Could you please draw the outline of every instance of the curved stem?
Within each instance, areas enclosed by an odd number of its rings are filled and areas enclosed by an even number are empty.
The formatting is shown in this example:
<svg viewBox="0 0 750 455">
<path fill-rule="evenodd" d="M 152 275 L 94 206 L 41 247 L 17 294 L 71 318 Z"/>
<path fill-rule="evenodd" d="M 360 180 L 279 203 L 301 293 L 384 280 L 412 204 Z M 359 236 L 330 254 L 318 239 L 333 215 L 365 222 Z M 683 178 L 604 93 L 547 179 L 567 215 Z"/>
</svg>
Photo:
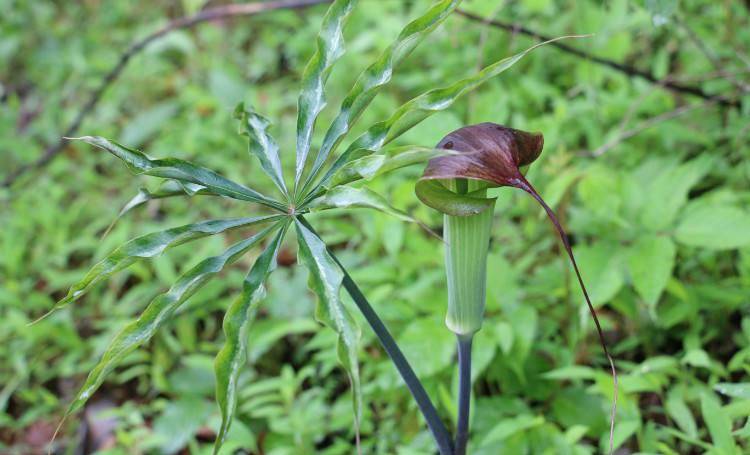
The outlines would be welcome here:
<svg viewBox="0 0 750 455">
<path fill-rule="evenodd" d="M 471 355 L 473 335 L 457 335 L 459 371 L 458 409 L 457 420 L 457 429 L 454 455 L 465 455 L 469 436 L 469 417 L 471 394 Z"/>
<path fill-rule="evenodd" d="M 331 250 L 327 249 L 331 257 L 340 267 L 344 276 L 343 285 L 373 330 L 384 349 L 391 359 L 417 404 L 438 447 L 440 455 L 454 455 L 450 434 L 439 416 L 436 409 L 415 373 L 385 325 L 378 316 L 357 285 Z M 317 236 L 317 233 L 304 217 L 300 216 L 298 218 L 303 225 Z"/>
</svg>

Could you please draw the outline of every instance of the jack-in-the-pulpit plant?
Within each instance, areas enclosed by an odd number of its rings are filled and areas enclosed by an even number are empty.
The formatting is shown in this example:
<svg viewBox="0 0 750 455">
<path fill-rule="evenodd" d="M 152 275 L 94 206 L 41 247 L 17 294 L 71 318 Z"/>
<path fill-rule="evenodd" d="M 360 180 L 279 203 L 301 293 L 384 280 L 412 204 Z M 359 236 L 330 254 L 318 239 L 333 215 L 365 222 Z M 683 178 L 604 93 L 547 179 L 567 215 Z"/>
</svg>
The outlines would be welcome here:
<svg viewBox="0 0 750 455">
<path fill-rule="evenodd" d="M 521 172 L 521 168 L 529 165 L 540 156 L 543 146 L 543 136 L 539 133 L 530 133 L 491 123 L 482 123 L 461 128 L 445 136 L 437 145 L 437 149 L 452 150 L 458 153 L 432 158 L 414 190 L 422 202 L 444 214 L 445 257 L 449 298 L 445 325 L 458 336 L 459 386 L 458 427 L 455 449 L 456 455 L 465 453 L 468 434 L 468 416 L 470 396 L 471 344 L 474 333 L 481 328 L 484 311 L 486 284 L 486 265 L 495 199 L 487 197 L 487 187 L 509 186 L 524 190 L 540 203 L 557 230 L 572 264 L 598 333 L 603 350 L 611 366 L 615 388 L 610 427 L 610 453 L 613 445 L 614 420 L 616 409 L 616 372 L 614 363 L 608 351 L 598 319 L 579 271 L 566 235 L 556 216 Z"/>
<path fill-rule="evenodd" d="M 416 96 L 394 111 L 389 118 L 376 123 L 338 150 L 366 108 L 391 79 L 398 64 L 456 9 L 461 0 L 441 0 L 405 27 L 374 63 L 364 69 L 343 101 L 320 146 L 312 142 L 317 117 L 326 105 L 325 85 L 334 63 L 344 52 L 343 29 L 357 0 L 335 0 L 325 14 L 314 52 L 303 73 L 299 95 L 295 168 L 287 180 L 278 144 L 269 131 L 270 121 L 241 104 L 235 113 L 248 140 L 250 157 L 254 157 L 277 190 L 274 198 L 199 165 L 177 158 L 154 159 L 142 152 L 100 137 L 86 136 L 78 139 L 119 157 L 134 174 L 162 179 L 157 190 L 142 189 L 123 209 L 119 216 L 151 199 L 181 196 L 221 197 L 256 205 L 260 213 L 242 218 L 205 220 L 140 236 L 120 246 L 94 266 L 49 313 L 59 310 L 85 295 L 94 286 L 137 261 L 152 258 L 173 247 L 227 231 L 248 231 L 248 235 L 219 255 L 205 259 L 183 273 L 169 290 L 153 299 L 137 319 L 129 323 L 115 336 L 65 412 L 65 418 L 84 406 L 109 374 L 129 354 L 150 340 L 200 287 L 252 249 L 262 249 L 243 282 L 241 294 L 228 306 L 223 323 L 225 341 L 215 360 L 216 396 L 222 419 L 213 451 L 218 452 L 231 425 L 238 401 L 237 379 L 247 359 L 248 331 L 259 305 L 263 302 L 265 281 L 275 266 L 278 252 L 286 234 L 293 231 L 297 238 L 299 262 L 309 269 L 310 287 L 318 298 L 315 315 L 318 320 L 338 334 L 337 357 L 349 376 L 353 399 L 353 433 L 359 447 L 359 426 L 363 405 L 358 358 L 360 331 L 342 302 L 339 288 L 345 287 L 405 381 L 427 423 L 440 454 L 454 454 L 456 446 L 465 445 L 467 427 L 459 428 L 456 443 L 440 418 L 435 407 L 394 340 L 354 282 L 305 217 L 312 212 L 331 208 L 368 207 L 384 211 L 410 222 L 412 217 L 390 206 L 386 199 L 360 184 L 392 170 L 433 159 L 425 178 L 455 180 L 451 190 L 423 179 L 419 197 L 445 205 L 447 233 L 448 244 L 458 244 L 474 235 L 478 240 L 466 244 L 466 250 L 451 250 L 448 258 L 451 271 L 449 325 L 457 334 L 469 337 L 480 328 L 485 285 L 485 259 L 492 214 L 492 201 L 484 197 L 484 184 L 475 184 L 476 176 L 443 173 L 446 158 L 465 159 L 471 155 L 456 142 L 452 147 L 446 142 L 437 148 L 418 146 L 385 147 L 433 113 L 448 108 L 460 96 L 506 70 L 538 46 L 492 64 L 473 75 Z M 479 179 L 497 184 L 492 159 L 475 163 L 487 167 L 487 178 Z M 465 217 L 464 211 L 476 211 L 476 218 Z M 464 206 L 457 214 L 449 211 Z M 471 274 L 474 281 L 462 281 Z M 423 196 L 435 191 L 435 197 Z"/>
</svg>

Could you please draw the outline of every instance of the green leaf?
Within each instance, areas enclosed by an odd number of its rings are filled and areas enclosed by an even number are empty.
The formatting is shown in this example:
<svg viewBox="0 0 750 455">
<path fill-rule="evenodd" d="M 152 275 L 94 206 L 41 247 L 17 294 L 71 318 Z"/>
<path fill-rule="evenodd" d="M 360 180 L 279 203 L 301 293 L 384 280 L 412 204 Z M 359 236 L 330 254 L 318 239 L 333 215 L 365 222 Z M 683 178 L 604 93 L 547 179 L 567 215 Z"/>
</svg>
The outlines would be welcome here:
<svg viewBox="0 0 750 455">
<path fill-rule="evenodd" d="M 314 125 L 318 115 L 325 106 L 324 87 L 334 63 L 345 53 L 344 48 L 343 27 L 358 0 L 336 0 L 330 7 L 325 15 L 317 41 L 317 49 L 305 68 L 302 78 L 301 90 L 298 102 L 297 137 L 295 180 L 296 187 L 299 183 L 307 161 Z"/>
<path fill-rule="evenodd" d="M 750 244 L 750 212 L 731 206 L 711 205 L 696 206 L 694 210 L 687 210 L 677 226 L 675 233 L 676 240 L 686 245 L 718 250 L 739 248 Z"/>
<path fill-rule="evenodd" d="M 355 182 L 362 179 L 369 180 L 397 169 L 424 162 L 436 157 L 457 153 L 456 151 L 417 146 L 396 147 L 386 154 L 373 154 L 351 161 L 339 169 L 337 173 L 333 175 L 327 187 L 332 188 L 339 185 Z"/>
<path fill-rule="evenodd" d="M 276 268 L 276 258 L 288 224 L 279 231 L 263 252 L 257 259 L 244 281 L 241 295 L 234 301 L 225 314 L 223 324 L 223 329 L 226 337 L 225 343 L 217 355 L 215 362 L 216 388 L 216 398 L 221 412 L 222 422 L 215 441 L 214 454 L 218 453 L 230 428 L 237 403 L 237 380 L 241 369 L 247 359 L 246 355 L 248 338 L 248 329 L 255 313 L 257 305 L 265 294 L 264 283 L 267 277 Z"/>
<path fill-rule="evenodd" d="M 642 235 L 630 248 L 627 259 L 627 264 L 635 289 L 648 305 L 654 305 L 658 300 L 666 286 L 675 264 L 676 248 L 670 237 L 651 235 Z"/>
<path fill-rule="evenodd" d="M 116 249 L 101 261 L 92 267 L 82 279 L 71 287 L 67 295 L 55 305 L 48 315 L 57 310 L 75 301 L 87 292 L 96 284 L 141 259 L 155 257 L 170 248 L 195 240 L 227 231 L 279 219 L 279 215 L 203 221 L 144 235 L 131 240 Z"/>
<path fill-rule="evenodd" d="M 313 181 L 329 156 L 336 148 L 381 89 L 390 82 L 395 67 L 413 51 L 423 40 L 427 36 L 449 16 L 462 0 L 443 0 L 433 6 L 423 15 L 406 25 L 399 34 L 395 41 L 382 53 L 378 59 L 362 72 L 342 103 L 339 113 L 327 131 L 321 147 L 305 185 Z"/>
<path fill-rule="evenodd" d="M 245 109 L 244 104 L 240 103 L 235 110 L 235 117 L 241 121 L 241 127 L 249 138 L 249 150 L 250 154 L 256 156 L 260 162 L 261 166 L 264 171 L 272 180 L 283 195 L 288 196 L 288 192 L 284 180 L 281 163 L 279 156 L 279 146 L 272 136 L 268 133 L 269 121 L 260 115 L 250 110 Z"/>
<path fill-rule="evenodd" d="M 746 399 L 750 400 L 750 383 L 746 382 L 742 383 L 718 383 L 714 385 L 714 389 L 721 394 L 727 396 L 735 398 Z"/>
<path fill-rule="evenodd" d="M 565 36 L 541 43 L 513 56 L 506 58 L 486 67 L 474 75 L 456 82 L 446 87 L 430 90 L 410 100 L 396 110 L 387 120 L 376 123 L 352 143 L 343 154 L 339 156 L 321 181 L 320 185 L 326 185 L 331 176 L 347 163 L 366 154 L 377 152 L 385 145 L 413 127 L 434 113 L 448 108 L 462 95 L 474 89 L 493 77 L 512 67 L 518 61 L 536 48 L 557 40 L 574 37 L 575 36 Z"/>
<path fill-rule="evenodd" d="M 318 298 L 318 303 L 315 314 L 317 320 L 335 331 L 338 336 L 338 358 L 348 374 L 352 388 L 356 431 L 359 436 L 359 424 L 362 412 L 362 395 L 359 368 L 357 356 L 360 332 L 354 320 L 346 309 L 340 297 L 340 290 L 344 276 L 342 271 L 328 252 L 325 243 L 298 220 L 295 220 L 299 249 L 298 255 L 310 272 L 309 285 Z"/>
<path fill-rule="evenodd" d="M 711 392 L 706 392 L 701 395 L 701 412 L 705 423 L 708 428 L 713 445 L 728 454 L 736 453 L 736 447 L 732 435 L 732 423 L 729 417 L 720 404 L 717 398 Z"/>
<path fill-rule="evenodd" d="M 697 158 L 679 165 L 666 165 L 664 171 L 648 181 L 644 182 L 645 186 L 640 188 L 644 195 L 648 195 L 639 211 L 641 223 L 646 227 L 654 231 L 666 229 L 672 226 L 679 211 L 687 202 L 690 189 L 702 180 L 711 169 L 715 160 L 708 155 L 703 155 Z"/>
<path fill-rule="evenodd" d="M 240 184 L 234 182 L 218 174 L 211 170 L 180 159 L 173 158 L 159 159 L 151 159 L 143 153 L 98 136 L 86 136 L 72 139 L 81 140 L 105 150 L 122 159 L 133 173 L 165 178 L 201 185 L 214 193 L 236 199 L 258 203 L 286 213 L 286 207 L 282 204 Z"/>
<path fill-rule="evenodd" d="M 545 420 L 543 416 L 522 415 L 520 416 L 504 420 L 499 423 L 489 431 L 482 441 L 481 445 L 488 445 L 494 443 L 500 442 L 517 433 L 544 424 Z"/>
<path fill-rule="evenodd" d="M 422 202 L 432 208 L 446 214 L 456 216 L 466 216 L 475 215 L 489 209 L 490 211 L 494 206 L 496 198 L 485 198 L 486 189 L 482 189 L 466 194 L 458 194 L 452 191 L 447 188 L 437 180 L 419 180 L 415 187 L 415 193 Z"/>
<path fill-rule="evenodd" d="M 685 402 L 681 392 L 679 389 L 673 389 L 668 395 L 665 404 L 665 409 L 669 415 L 677 424 L 677 426 L 689 436 L 693 438 L 698 438 L 698 429 L 693 415 L 690 409 Z"/>
<path fill-rule="evenodd" d="M 175 284 L 166 292 L 153 299 L 138 318 L 124 327 L 122 331 L 113 339 L 100 360 L 89 375 L 66 412 L 65 417 L 82 407 L 98 388 L 106 377 L 126 356 L 151 338 L 154 334 L 184 302 L 227 265 L 235 261 L 263 239 L 271 231 L 279 227 L 278 223 L 252 236 L 233 245 L 220 255 L 205 259 L 180 276 Z"/>
<path fill-rule="evenodd" d="M 306 206 L 314 210 L 322 210 L 334 208 L 372 208 L 394 216 L 402 220 L 410 222 L 416 222 L 413 218 L 406 213 L 391 206 L 384 197 L 365 187 L 357 188 L 349 186 L 339 186 L 325 193 L 323 196 L 316 199 Z"/>
</svg>

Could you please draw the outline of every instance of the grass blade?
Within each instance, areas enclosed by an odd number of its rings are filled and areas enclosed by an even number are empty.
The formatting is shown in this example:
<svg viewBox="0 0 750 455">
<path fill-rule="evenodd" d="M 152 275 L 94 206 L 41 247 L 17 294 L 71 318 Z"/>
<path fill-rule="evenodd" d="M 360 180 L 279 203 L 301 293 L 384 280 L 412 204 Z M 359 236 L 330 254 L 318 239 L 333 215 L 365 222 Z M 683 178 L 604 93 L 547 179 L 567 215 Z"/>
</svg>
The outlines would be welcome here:
<svg viewBox="0 0 750 455">
<path fill-rule="evenodd" d="M 237 403 L 236 387 L 240 369 L 245 364 L 248 335 L 248 329 L 253 318 L 257 305 L 264 296 L 265 292 L 263 284 L 268 276 L 275 268 L 278 251 L 289 224 L 285 224 L 257 259 L 244 281 L 241 295 L 233 302 L 224 316 L 223 325 L 226 341 L 215 359 L 216 397 L 221 412 L 222 420 L 221 426 L 216 438 L 214 448 L 214 454 L 218 453 L 230 428 Z"/>
<path fill-rule="evenodd" d="M 357 445 L 359 449 L 359 427 L 361 419 L 363 403 L 359 367 L 357 356 L 359 344 L 360 331 L 352 317 L 344 306 L 340 296 L 340 290 L 344 276 L 340 267 L 330 255 L 325 244 L 316 234 L 311 231 L 299 220 L 295 220 L 299 249 L 298 255 L 310 272 L 309 285 L 318 298 L 315 314 L 317 320 L 335 331 L 338 335 L 338 358 L 349 376 L 352 389 Z"/>
<path fill-rule="evenodd" d="M 302 78 L 302 85 L 298 103 L 297 138 L 295 177 L 295 189 L 298 185 L 307 162 L 315 120 L 325 105 L 324 87 L 334 63 L 344 54 L 343 27 L 357 0 L 336 0 L 330 7 L 325 15 L 317 41 L 317 49 L 305 68 Z"/>
<path fill-rule="evenodd" d="M 168 320 L 177 308 L 227 265 L 235 261 L 264 238 L 271 231 L 279 227 L 278 223 L 252 236 L 233 245 L 220 255 L 207 258 L 180 276 L 175 284 L 166 292 L 153 299 L 137 319 L 125 326 L 109 345 L 99 362 L 89 374 L 85 382 L 68 408 L 59 426 L 58 431 L 68 416 L 82 407 L 98 388 L 106 377 L 126 356 L 151 338 L 161 325 Z"/>
<path fill-rule="evenodd" d="M 170 248 L 195 240 L 230 230 L 249 226 L 278 219 L 279 215 L 203 221 L 182 226 L 141 236 L 127 242 L 116 249 L 102 260 L 91 268 L 84 278 L 72 286 L 66 296 L 58 302 L 43 318 L 73 302 L 90 290 L 93 286 L 117 272 L 131 265 L 141 259 L 155 257 Z"/>
<path fill-rule="evenodd" d="M 98 136 L 85 136 L 78 138 L 70 138 L 84 141 L 105 150 L 122 159 L 133 173 L 172 179 L 184 182 L 202 185 L 214 193 L 235 199 L 258 203 L 286 213 L 286 206 L 256 191 L 234 182 L 204 167 L 199 166 L 184 160 L 174 158 L 158 159 L 151 159 L 143 153 Z"/>
<path fill-rule="evenodd" d="M 243 133 L 249 137 L 249 150 L 250 154 L 256 156 L 260 162 L 261 166 L 264 171 L 271 179 L 282 194 L 288 198 L 288 192 L 284 180 L 281 163 L 279 156 L 279 146 L 273 137 L 268 133 L 268 129 L 270 122 L 264 117 L 250 110 L 245 109 L 244 104 L 240 103 L 235 110 L 235 117 L 240 120 Z"/>
<path fill-rule="evenodd" d="M 395 67 L 413 51 L 422 41 L 426 37 L 450 15 L 461 2 L 461 0 L 443 0 L 430 8 L 427 12 L 404 27 L 396 39 L 380 56 L 377 60 L 362 72 L 342 103 L 339 113 L 326 133 L 322 146 L 316 157 L 304 187 L 313 182 L 321 168 L 364 111 L 382 88 L 390 82 Z"/>
</svg>

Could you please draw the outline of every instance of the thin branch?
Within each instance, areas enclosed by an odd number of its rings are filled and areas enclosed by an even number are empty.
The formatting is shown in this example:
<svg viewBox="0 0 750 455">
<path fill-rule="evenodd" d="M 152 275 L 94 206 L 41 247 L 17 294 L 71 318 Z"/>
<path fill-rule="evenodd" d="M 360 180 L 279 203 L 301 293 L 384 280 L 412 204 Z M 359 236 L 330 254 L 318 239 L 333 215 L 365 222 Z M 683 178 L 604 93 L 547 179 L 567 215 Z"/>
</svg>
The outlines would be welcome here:
<svg viewBox="0 0 750 455">
<path fill-rule="evenodd" d="M 549 44 L 570 54 L 610 68 L 632 77 L 638 77 L 654 84 L 660 85 L 674 92 L 692 95 L 708 100 L 713 99 L 719 104 L 726 107 L 739 107 L 741 103 L 737 100 L 723 97 L 717 98 L 707 93 L 701 87 L 680 84 L 671 80 L 661 81 L 652 74 L 625 64 L 594 55 L 564 43 L 557 41 Z M 496 20 L 489 20 L 473 13 L 458 9 L 457 13 L 470 20 L 490 25 L 510 32 L 522 34 L 539 40 L 546 41 L 552 39 L 548 36 L 537 32 L 520 25 L 503 22 Z"/>
<path fill-rule="evenodd" d="M 595 157 L 600 156 L 621 143 L 645 130 L 665 121 L 670 120 L 683 115 L 691 111 L 701 108 L 705 108 L 718 103 L 720 101 L 716 98 L 710 98 L 702 103 L 685 105 L 671 111 L 663 113 L 642 122 L 637 126 L 629 130 L 621 132 L 618 136 L 599 147 L 590 154 Z"/>
<path fill-rule="evenodd" d="M 261 1 L 243 4 L 231 4 L 202 10 L 193 15 L 180 18 L 174 20 L 143 38 L 132 43 L 120 57 L 116 64 L 104 77 L 96 88 L 89 96 L 87 101 L 63 133 L 57 142 L 48 146 L 40 158 L 29 164 L 23 165 L 11 172 L 1 184 L 9 188 L 21 175 L 31 170 L 43 167 L 53 160 L 63 149 L 68 142 L 65 138 L 74 136 L 84 119 L 93 111 L 105 92 L 120 75 L 132 57 L 136 55 L 151 43 L 176 30 L 193 27 L 204 22 L 233 17 L 253 15 L 274 10 L 289 9 L 299 9 L 319 4 L 331 2 L 329 0 L 278 0 L 274 1 Z"/>
</svg>

